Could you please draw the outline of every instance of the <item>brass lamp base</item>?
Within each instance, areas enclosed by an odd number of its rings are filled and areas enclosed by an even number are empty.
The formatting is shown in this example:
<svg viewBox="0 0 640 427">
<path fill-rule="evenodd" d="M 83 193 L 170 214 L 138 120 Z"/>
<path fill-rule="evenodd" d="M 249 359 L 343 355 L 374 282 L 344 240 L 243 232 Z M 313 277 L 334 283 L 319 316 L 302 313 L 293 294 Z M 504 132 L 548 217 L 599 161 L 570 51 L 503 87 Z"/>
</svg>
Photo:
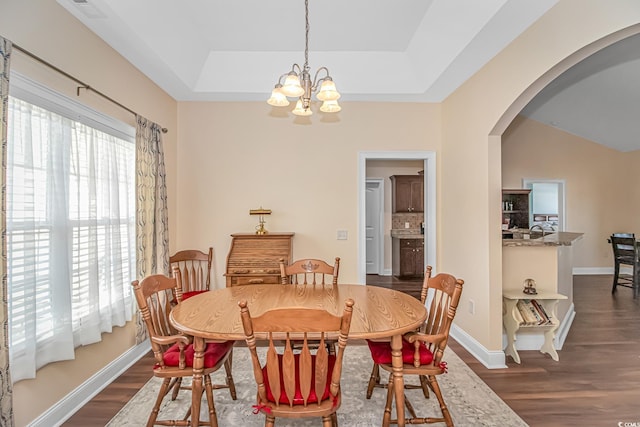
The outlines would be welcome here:
<svg viewBox="0 0 640 427">
<path fill-rule="evenodd" d="M 266 222 L 264 218 L 265 215 L 269 215 L 271 214 L 271 210 L 260 207 L 260 209 L 256 209 L 250 210 L 250 215 L 259 215 L 259 223 L 256 227 L 256 234 L 259 235 L 263 235 L 268 234 L 268 232 L 265 228 L 264 225 Z"/>
</svg>

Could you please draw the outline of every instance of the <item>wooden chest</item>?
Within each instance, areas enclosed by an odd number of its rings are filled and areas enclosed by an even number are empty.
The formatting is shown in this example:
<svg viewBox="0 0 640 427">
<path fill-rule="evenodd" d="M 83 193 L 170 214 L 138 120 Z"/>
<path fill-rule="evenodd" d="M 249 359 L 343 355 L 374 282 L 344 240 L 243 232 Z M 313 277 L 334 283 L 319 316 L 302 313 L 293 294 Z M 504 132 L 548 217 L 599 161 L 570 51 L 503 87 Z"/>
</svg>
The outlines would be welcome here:
<svg viewBox="0 0 640 427">
<path fill-rule="evenodd" d="M 260 235 L 253 233 L 240 233 L 232 234 L 232 241 L 228 256 L 225 275 L 227 287 L 250 284 L 279 284 L 281 280 L 279 264 L 280 259 L 284 259 L 287 264 L 292 263 L 292 239 L 295 233 L 271 233 Z"/>
</svg>

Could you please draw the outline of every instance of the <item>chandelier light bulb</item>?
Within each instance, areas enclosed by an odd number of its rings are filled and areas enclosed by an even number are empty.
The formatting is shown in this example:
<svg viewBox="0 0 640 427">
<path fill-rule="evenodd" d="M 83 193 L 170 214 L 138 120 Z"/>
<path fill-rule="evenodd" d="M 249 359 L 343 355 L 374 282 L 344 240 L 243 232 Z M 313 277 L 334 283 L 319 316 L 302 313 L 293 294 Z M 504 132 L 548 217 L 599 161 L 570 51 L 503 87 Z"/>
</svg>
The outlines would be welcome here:
<svg viewBox="0 0 640 427">
<path fill-rule="evenodd" d="M 288 97 L 298 97 L 304 94 L 304 90 L 300 84 L 300 80 L 298 76 L 295 72 L 292 72 L 287 75 L 284 84 L 281 90 L 284 95 Z"/>
<path fill-rule="evenodd" d="M 312 112 L 310 108 L 303 108 L 303 103 L 301 99 L 299 99 L 296 104 L 295 109 L 291 112 L 295 115 L 300 116 L 311 116 Z"/>
<path fill-rule="evenodd" d="M 335 83 L 333 81 L 329 76 L 322 82 L 319 92 L 316 96 L 318 100 L 323 101 L 333 101 L 339 99 L 341 95 L 336 89 Z"/>
<path fill-rule="evenodd" d="M 271 94 L 271 97 L 266 101 L 270 105 L 279 107 L 283 106 L 287 106 L 291 104 L 290 103 L 286 96 L 281 91 L 282 85 L 276 85 Z"/>
<path fill-rule="evenodd" d="M 320 111 L 328 113 L 333 113 L 338 112 L 341 110 L 341 106 L 338 104 L 337 100 L 329 100 L 323 102 L 320 108 Z"/>
</svg>

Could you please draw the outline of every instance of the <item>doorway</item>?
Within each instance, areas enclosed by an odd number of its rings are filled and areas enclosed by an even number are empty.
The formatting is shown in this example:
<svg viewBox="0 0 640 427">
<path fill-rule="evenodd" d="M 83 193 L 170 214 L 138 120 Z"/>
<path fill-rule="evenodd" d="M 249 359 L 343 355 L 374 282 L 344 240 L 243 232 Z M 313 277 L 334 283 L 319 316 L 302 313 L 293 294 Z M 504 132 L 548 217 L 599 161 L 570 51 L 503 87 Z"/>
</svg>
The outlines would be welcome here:
<svg viewBox="0 0 640 427">
<path fill-rule="evenodd" d="M 523 188 L 531 189 L 530 198 L 530 219 L 529 223 L 532 225 L 540 225 L 546 228 L 551 228 L 556 231 L 564 231 L 566 228 L 566 209 L 565 204 L 566 196 L 565 191 L 566 185 L 566 181 L 562 179 L 523 179 Z"/>
<path fill-rule="evenodd" d="M 427 151 L 377 151 L 375 152 L 360 152 L 358 163 L 358 275 L 359 283 L 365 284 L 368 267 L 367 258 L 371 258 L 367 253 L 367 197 L 368 193 L 366 172 L 367 160 L 419 160 L 423 162 L 424 168 L 424 204 L 425 240 L 424 263 L 435 266 L 436 258 L 436 185 L 435 152 Z M 384 270 L 384 265 L 378 264 L 378 271 Z M 382 255 L 378 253 L 379 264 Z M 384 178 L 376 177 L 383 181 Z M 372 217 L 376 217 L 375 213 Z"/>
</svg>

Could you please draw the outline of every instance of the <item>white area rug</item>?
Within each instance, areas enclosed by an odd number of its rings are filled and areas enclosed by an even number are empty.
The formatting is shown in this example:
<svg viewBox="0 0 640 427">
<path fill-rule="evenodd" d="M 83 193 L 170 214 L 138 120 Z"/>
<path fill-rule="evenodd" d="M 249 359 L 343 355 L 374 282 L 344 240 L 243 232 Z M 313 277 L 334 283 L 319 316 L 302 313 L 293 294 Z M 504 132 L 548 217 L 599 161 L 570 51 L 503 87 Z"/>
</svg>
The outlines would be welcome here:
<svg viewBox="0 0 640 427">
<path fill-rule="evenodd" d="M 451 349 L 447 349 L 444 359 L 448 365 L 448 373 L 439 376 L 438 380 L 455 424 L 460 427 L 495 426 L 528 426 L 525 422 L 504 403 Z M 338 422 L 343 427 L 364 427 L 381 425 L 387 390 L 376 388 L 370 401 L 365 398 L 366 389 L 372 365 L 368 347 L 364 345 L 351 345 L 346 348 L 342 379 L 342 404 L 338 412 Z M 233 402 L 227 389 L 214 390 L 214 397 L 219 427 L 235 426 L 250 427 L 264 425 L 264 414 L 252 414 L 252 406 L 255 402 L 256 387 L 251 369 L 249 353 L 247 347 L 235 347 L 233 358 L 233 372 L 237 393 L 237 400 Z M 145 426 L 161 381 L 153 377 L 109 423 L 108 427 Z M 433 394 L 429 400 L 424 399 L 421 390 L 408 390 L 407 395 L 420 416 L 441 416 L 437 400 Z M 183 391 L 175 402 L 166 397 L 159 416 L 182 418 L 191 401 L 189 391 Z M 296 426 L 322 426 L 322 419 L 293 420 L 276 418 L 277 427 Z M 224 368 L 212 375 L 213 383 L 224 383 Z M 206 401 L 203 396 L 201 420 L 208 419 Z M 416 377 L 406 377 L 406 382 L 415 384 Z"/>
</svg>

